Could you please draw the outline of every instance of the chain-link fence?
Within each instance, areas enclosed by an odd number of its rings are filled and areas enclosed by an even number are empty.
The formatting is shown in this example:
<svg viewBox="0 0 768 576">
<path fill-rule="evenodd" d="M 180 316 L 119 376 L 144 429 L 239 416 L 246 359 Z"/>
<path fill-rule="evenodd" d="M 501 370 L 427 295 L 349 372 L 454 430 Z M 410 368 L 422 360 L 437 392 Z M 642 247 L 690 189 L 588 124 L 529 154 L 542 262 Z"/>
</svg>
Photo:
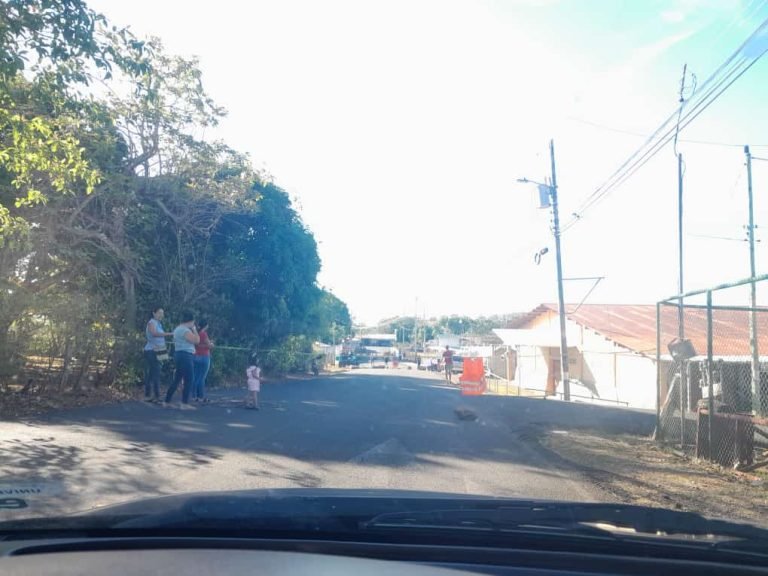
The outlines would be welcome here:
<svg viewBox="0 0 768 576">
<path fill-rule="evenodd" d="M 690 455 L 710 460 L 725 466 L 746 469 L 762 464 L 768 447 L 768 307 L 757 307 L 758 293 L 768 288 L 767 275 L 667 299 L 657 304 L 657 439 L 680 448 Z"/>
</svg>

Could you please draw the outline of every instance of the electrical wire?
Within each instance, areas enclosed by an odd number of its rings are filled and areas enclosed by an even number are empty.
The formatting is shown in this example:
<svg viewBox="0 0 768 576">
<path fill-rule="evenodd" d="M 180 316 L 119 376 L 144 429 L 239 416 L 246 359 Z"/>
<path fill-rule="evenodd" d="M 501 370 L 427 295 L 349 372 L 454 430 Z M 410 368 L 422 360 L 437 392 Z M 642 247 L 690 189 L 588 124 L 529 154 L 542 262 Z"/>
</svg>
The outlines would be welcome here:
<svg viewBox="0 0 768 576">
<path fill-rule="evenodd" d="M 641 168 L 664 147 L 671 141 L 674 136 L 675 129 L 671 128 L 635 161 L 628 165 L 626 164 L 586 199 L 576 213 L 579 217 L 568 222 L 563 226 L 562 233 L 573 227 L 590 208 L 612 191 L 621 185 Z M 706 100 L 700 100 L 686 115 L 681 122 L 680 131 L 694 120 L 753 65 L 758 61 L 759 57 L 750 62 L 740 70 L 737 65 L 729 71 L 726 76 L 717 83 L 708 91 Z M 632 157 L 638 156 L 639 150 Z"/>
<path fill-rule="evenodd" d="M 689 106 L 684 116 L 680 112 L 690 101 L 684 101 L 624 163 L 601 185 L 586 198 L 576 212 L 578 217 L 563 225 L 563 233 L 580 221 L 584 213 L 630 177 L 662 149 L 674 136 L 677 131 L 677 124 L 670 127 L 670 122 L 680 115 L 679 131 L 683 129 L 694 120 L 765 54 L 765 50 L 750 59 L 743 56 L 742 51 L 768 27 L 767 18 L 711 76 L 707 79 L 698 92 L 695 104 Z"/>
<path fill-rule="evenodd" d="M 590 196 L 577 213 L 581 215 L 595 204 L 609 192 L 623 183 L 665 146 L 671 139 L 672 130 L 668 130 L 666 134 L 651 147 L 641 158 L 615 179 L 607 181 L 597 192 Z M 681 126 L 681 130 L 691 122 L 716 100 L 720 95 L 753 65 L 754 65 L 765 52 L 764 52 L 747 64 L 741 71 L 737 67 L 747 61 L 745 60 L 738 63 L 706 93 L 707 100 L 703 99 L 696 103 L 686 115 Z M 563 231 L 572 227 L 577 220 L 573 220 L 564 226 Z M 730 77 L 736 74 L 735 79 Z"/>
<path fill-rule="evenodd" d="M 762 0 L 756 5 L 757 0 L 751 0 L 749 4 L 739 13 L 735 14 L 731 19 L 727 25 L 720 29 L 720 31 L 714 36 L 710 42 L 710 45 L 713 45 L 719 40 L 725 36 L 734 27 L 742 22 L 747 22 L 764 8 L 768 1 L 768 0 Z"/>
<path fill-rule="evenodd" d="M 611 127 L 581 118 L 569 116 L 568 119 L 577 122 L 594 127 L 598 129 L 641 138 L 647 138 L 650 136 L 641 133 L 623 129 Z M 744 143 L 721 142 L 705 140 L 696 140 L 680 138 L 678 142 L 687 144 L 729 147 L 743 148 Z M 750 148 L 768 148 L 768 144 L 750 144 Z"/>
<path fill-rule="evenodd" d="M 672 140 L 677 130 L 677 125 L 671 127 L 647 150 L 642 155 L 642 147 L 631 156 L 632 161 L 637 155 L 641 154 L 635 162 L 627 162 L 617 171 L 583 203 L 577 211 L 578 214 L 582 214 L 610 191 L 624 181 L 633 174 Z M 704 97 L 691 107 L 682 120 L 680 129 L 684 128 L 691 121 L 690 116 L 706 101 L 705 109 L 713 102 L 712 94 L 738 70 L 738 64 L 728 71 L 725 77 L 707 91 Z M 663 125 L 654 133 L 653 138 L 670 122 L 668 118 Z M 570 222 L 565 228 L 571 227 Z"/>
<path fill-rule="evenodd" d="M 687 236 L 706 239 L 715 240 L 722 240 L 743 242 L 747 242 L 749 238 L 741 238 L 721 236 L 714 235 L 696 234 L 687 234 Z"/>
<path fill-rule="evenodd" d="M 568 314 L 574 314 L 580 309 L 587 299 L 596 288 L 600 282 L 605 278 L 603 277 L 598 277 L 593 279 L 594 281 L 593 285 L 587 292 L 580 302 L 574 310 L 568 312 Z"/>
</svg>

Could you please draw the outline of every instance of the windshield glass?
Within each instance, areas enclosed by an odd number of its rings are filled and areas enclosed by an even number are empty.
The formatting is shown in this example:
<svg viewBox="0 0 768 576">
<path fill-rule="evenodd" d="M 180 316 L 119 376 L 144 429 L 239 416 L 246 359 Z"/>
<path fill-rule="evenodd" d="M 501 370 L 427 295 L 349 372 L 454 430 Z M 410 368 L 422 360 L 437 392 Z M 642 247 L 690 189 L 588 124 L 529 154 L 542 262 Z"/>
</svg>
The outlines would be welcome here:
<svg viewBox="0 0 768 576">
<path fill-rule="evenodd" d="M 639 505 L 757 524 L 768 524 L 768 249 L 765 238 L 768 180 L 768 3 L 758 0 L 636 2 L 536 0 L 265 0 L 207 3 L 139 0 L 7 0 L 0 7 L 0 521 L 92 512 L 106 505 L 195 492 L 289 488 L 362 489 Z M 424 521 L 446 525 L 456 519 L 419 506 Z M 403 513 L 407 510 L 367 508 L 368 517 Z M 611 524 L 600 509 L 587 522 Z"/>
<path fill-rule="evenodd" d="M 393 347 L 395 343 L 394 340 L 374 339 L 366 338 L 361 339 L 361 345 L 364 347 L 373 347 L 386 348 Z"/>
</svg>

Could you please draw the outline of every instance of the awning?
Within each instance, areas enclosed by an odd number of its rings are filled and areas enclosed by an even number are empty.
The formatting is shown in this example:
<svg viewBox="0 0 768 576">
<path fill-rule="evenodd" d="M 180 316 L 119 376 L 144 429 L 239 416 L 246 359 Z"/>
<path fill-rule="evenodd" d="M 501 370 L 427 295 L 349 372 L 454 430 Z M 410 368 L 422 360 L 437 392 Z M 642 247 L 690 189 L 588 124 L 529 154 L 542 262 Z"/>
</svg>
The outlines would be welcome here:
<svg viewBox="0 0 768 576">
<path fill-rule="evenodd" d="M 559 347 L 561 341 L 559 328 L 536 328 L 532 329 L 494 329 L 493 332 L 501 339 L 503 344 L 509 346 L 518 346 Z M 579 329 L 569 328 L 565 331 L 569 342 L 569 348 L 576 348 L 580 338 Z"/>
</svg>

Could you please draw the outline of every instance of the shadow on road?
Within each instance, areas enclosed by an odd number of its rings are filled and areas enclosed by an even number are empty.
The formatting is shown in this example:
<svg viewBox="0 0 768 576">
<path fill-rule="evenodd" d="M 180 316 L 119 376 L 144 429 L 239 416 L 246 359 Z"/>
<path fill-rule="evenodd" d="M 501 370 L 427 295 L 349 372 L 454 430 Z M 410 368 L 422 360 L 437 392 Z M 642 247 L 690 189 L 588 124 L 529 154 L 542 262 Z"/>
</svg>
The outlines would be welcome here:
<svg viewBox="0 0 768 576">
<path fill-rule="evenodd" d="M 241 390 L 213 392 L 212 403 L 188 412 L 135 402 L 75 410 L 51 415 L 37 421 L 37 425 L 74 427 L 98 436 L 100 430 L 110 433 L 110 442 L 96 448 L 122 458 L 134 458 L 139 461 L 152 452 L 163 451 L 168 462 L 181 468 L 209 464 L 217 460 L 222 449 L 288 455 L 299 452 L 302 458 L 315 461 L 348 461 L 361 452 L 391 438 L 398 438 L 413 453 L 431 456 L 445 452 L 470 458 L 509 459 L 508 447 L 515 431 L 530 425 L 569 429 L 584 428 L 640 434 L 651 434 L 655 417 L 649 412 L 537 399 L 493 396 L 461 397 L 458 388 L 443 385 L 436 379 L 413 377 L 393 371 L 373 374 L 354 373 L 265 385 L 262 395 L 262 410 L 258 412 L 244 410 Z M 66 467 L 65 454 L 55 453 L 47 463 L 43 457 L 35 459 L 48 467 Z M 455 411 L 459 408 L 469 409 L 478 415 L 477 421 L 461 421 Z M 352 451 L 339 450 L 348 445 Z"/>
<path fill-rule="evenodd" d="M 224 485 L 250 478 L 254 487 L 263 485 L 315 487 L 323 485 L 325 469 L 331 465 L 356 469 L 363 483 L 368 470 L 422 468 L 432 474 L 451 472 L 460 479 L 467 463 L 512 464 L 545 477 L 561 478 L 566 465 L 557 462 L 541 465 L 547 457 L 537 443 L 528 441 L 518 432 L 528 426 L 584 427 L 649 433 L 654 415 L 634 411 L 513 397 L 461 397 L 457 387 L 446 386 L 436 379 L 395 371 L 357 372 L 264 385 L 262 394 L 263 408 L 257 412 L 243 409 L 241 390 L 213 391 L 211 403 L 191 412 L 134 402 L 54 413 L 30 423 L 36 437 L 0 441 L 0 473 L 5 478 L 32 478 L 65 483 L 81 509 L 88 506 L 88 494 L 134 497 L 165 492 L 171 482 L 184 478 L 193 483 L 205 475 Z M 493 480 L 495 469 L 490 467 L 485 487 L 501 489 L 510 479 Z M 455 412 L 459 408 L 473 410 L 479 417 L 473 421 L 460 420 Z"/>
</svg>

